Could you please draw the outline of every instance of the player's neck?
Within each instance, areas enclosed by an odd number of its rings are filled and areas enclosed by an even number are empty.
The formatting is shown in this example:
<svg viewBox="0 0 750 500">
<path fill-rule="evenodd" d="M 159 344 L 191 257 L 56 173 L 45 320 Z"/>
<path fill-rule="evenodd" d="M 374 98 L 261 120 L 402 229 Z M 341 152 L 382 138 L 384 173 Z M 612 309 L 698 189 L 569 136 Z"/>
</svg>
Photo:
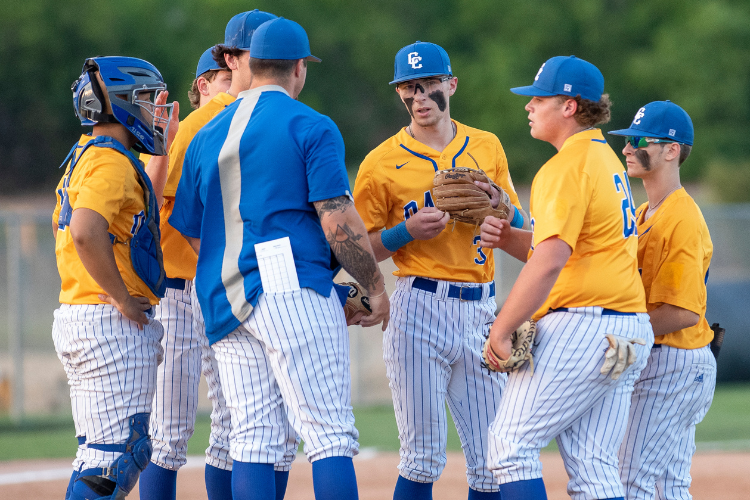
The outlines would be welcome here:
<svg viewBox="0 0 750 500">
<path fill-rule="evenodd" d="M 648 209 L 646 218 L 653 214 L 663 203 L 670 194 L 681 188 L 680 178 L 678 169 L 668 168 L 672 166 L 664 165 L 656 170 L 651 170 L 650 175 L 642 177 L 643 183 L 648 199 Z"/>
<path fill-rule="evenodd" d="M 590 127 L 582 126 L 573 119 L 572 120 L 562 121 L 556 135 L 553 136 L 549 142 L 559 151 L 562 147 L 567 139 L 578 133 L 594 129 L 596 127 Z"/>
<path fill-rule="evenodd" d="M 416 140 L 441 153 L 453 139 L 457 132 L 455 125 L 448 115 L 446 116 L 433 125 L 425 127 L 416 124 L 414 120 L 407 127 L 406 131 Z"/>
<path fill-rule="evenodd" d="M 225 92 L 235 98 L 237 98 L 239 93 L 248 89 L 244 86 L 240 84 L 234 84 L 234 81 L 233 83 L 227 91 Z"/>
<path fill-rule="evenodd" d="M 93 126 L 92 135 L 93 137 L 102 136 L 108 136 L 115 139 L 128 149 L 130 149 L 136 144 L 136 137 L 131 133 L 122 125 L 118 123 L 104 123 L 102 124 L 97 124 Z"/>
</svg>

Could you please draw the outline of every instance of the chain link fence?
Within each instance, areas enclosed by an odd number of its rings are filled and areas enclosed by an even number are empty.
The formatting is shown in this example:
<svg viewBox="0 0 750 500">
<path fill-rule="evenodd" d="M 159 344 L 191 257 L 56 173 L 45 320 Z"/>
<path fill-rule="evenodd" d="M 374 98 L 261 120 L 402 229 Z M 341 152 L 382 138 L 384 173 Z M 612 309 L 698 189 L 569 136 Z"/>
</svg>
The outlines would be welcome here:
<svg viewBox="0 0 750 500">
<path fill-rule="evenodd" d="M 50 211 L 30 208 L 14 209 L 5 206 L 0 212 L 0 414 L 8 414 L 15 420 L 22 420 L 24 416 L 64 413 L 70 410 L 67 382 L 61 363 L 57 360 L 51 336 L 53 312 L 58 306 L 60 279 L 56 268 Z M 750 205 L 706 205 L 703 210 L 714 244 L 714 254 L 710 271 L 708 317 L 709 322 L 719 322 L 728 330 L 719 365 L 719 381 L 750 380 L 750 321 L 745 313 L 750 306 L 750 214 Z M 368 328 L 350 327 L 354 404 L 361 405 L 390 403 L 391 398 L 382 357 L 382 333 L 379 327 Z M 503 304 L 523 264 L 496 250 L 497 305 Z M 389 260 L 381 264 L 389 293 L 394 290 L 393 263 Z M 204 381 L 200 410 L 209 411 Z"/>
</svg>

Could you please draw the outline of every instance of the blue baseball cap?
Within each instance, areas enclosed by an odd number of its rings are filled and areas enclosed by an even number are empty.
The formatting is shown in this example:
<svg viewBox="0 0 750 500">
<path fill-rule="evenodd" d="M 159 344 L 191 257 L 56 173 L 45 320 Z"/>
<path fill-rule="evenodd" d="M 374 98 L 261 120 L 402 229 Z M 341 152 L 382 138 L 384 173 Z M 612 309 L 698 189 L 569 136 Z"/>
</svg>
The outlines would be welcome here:
<svg viewBox="0 0 750 500">
<path fill-rule="evenodd" d="M 215 62 L 213 58 L 212 53 L 214 46 L 212 46 L 205 51 L 201 56 L 199 60 L 196 72 L 196 79 L 208 71 L 215 70 L 221 70 L 222 68 Z"/>
<path fill-rule="evenodd" d="M 396 84 L 404 81 L 435 76 L 446 75 L 453 75 L 448 54 L 443 48 L 433 43 L 418 41 L 399 50 L 395 57 L 394 70 L 394 80 L 389 84 Z"/>
<path fill-rule="evenodd" d="M 546 97 L 560 95 L 575 97 L 579 95 L 584 99 L 599 101 L 604 91 L 604 77 L 597 67 L 586 61 L 572 56 L 556 56 L 546 61 L 539 70 L 531 86 L 511 88 L 511 92 L 520 95 Z"/>
<path fill-rule="evenodd" d="M 694 137 L 694 129 L 692 121 L 688 114 L 679 106 L 667 100 L 651 102 L 638 110 L 629 128 L 608 132 L 612 135 L 623 136 L 634 136 L 654 138 L 669 139 L 682 144 L 693 145 Z"/>
<path fill-rule="evenodd" d="M 242 50 L 250 50 L 252 37 L 256 29 L 265 22 L 278 18 L 274 14 L 256 10 L 245 12 L 238 14 L 231 18 L 226 27 L 224 46 L 235 48 Z"/>
<path fill-rule="evenodd" d="M 294 21 L 280 17 L 266 22 L 257 29 L 253 35 L 250 53 L 250 58 L 261 59 L 290 60 L 305 59 L 312 62 L 321 62 L 321 60 L 311 54 L 308 36 L 303 27 Z"/>
</svg>

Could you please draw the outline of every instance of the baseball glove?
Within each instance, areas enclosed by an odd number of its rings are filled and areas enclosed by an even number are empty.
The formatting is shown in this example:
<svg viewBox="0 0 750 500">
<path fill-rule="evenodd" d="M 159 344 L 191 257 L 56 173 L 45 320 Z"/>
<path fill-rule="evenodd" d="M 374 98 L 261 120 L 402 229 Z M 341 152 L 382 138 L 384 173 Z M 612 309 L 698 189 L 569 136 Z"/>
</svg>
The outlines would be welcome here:
<svg viewBox="0 0 750 500">
<path fill-rule="evenodd" d="M 725 333 L 725 329 L 720 327 L 719 323 L 712 323 L 711 328 L 714 333 L 714 337 L 710 343 L 710 348 L 717 362 L 718 356 L 723 342 Z"/>
<path fill-rule="evenodd" d="M 484 366 L 492 371 L 501 372 L 509 372 L 518 369 L 528 360 L 529 362 L 532 376 L 534 371 L 533 358 L 531 350 L 536 332 L 536 321 L 532 320 L 528 320 L 519 327 L 511 336 L 511 340 L 513 348 L 511 355 L 507 360 L 503 360 L 498 357 L 493 350 L 490 344 L 489 335 L 483 346 L 483 353 Z"/>
<path fill-rule="evenodd" d="M 351 324 L 354 317 L 359 313 L 364 313 L 364 315 L 369 315 L 373 313 L 370 305 L 369 298 L 364 288 L 356 282 L 346 282 L 340 284 L 351 287 L 344 307 L 344 311 L 347 320 L 347 324 Z"/>
<path fill-rule="evenodd" d="M 456 167 L 451 169 L 436 172 L 434 179 L 434 202 L 437 209 L 449 213 L 451 219 L 476 225 L 482 223 L 487 216 L 509 219 L 513 212 L 508 194 L 488 178 L 482 169 L 477 170 L 465 167 Z M 500 195 L 500 201 L 496 209 L 492 207 L 490 195 L 473 182 L 480 181 L 489 184 L 497 189 Z"/>
<path fill-rule="evenodd" d="M 645 340 L 640 338 L 629 339 L 613 334 L 606 334 L 605 336 L 610 345 L 605 353 L 605 360 L 600 370 L 601 375 L 609 375 L 611 379 L 617 380 L 626 369 L 636 361 L 637 357 L 634 344 L 646 345 Z"/>
</svg>

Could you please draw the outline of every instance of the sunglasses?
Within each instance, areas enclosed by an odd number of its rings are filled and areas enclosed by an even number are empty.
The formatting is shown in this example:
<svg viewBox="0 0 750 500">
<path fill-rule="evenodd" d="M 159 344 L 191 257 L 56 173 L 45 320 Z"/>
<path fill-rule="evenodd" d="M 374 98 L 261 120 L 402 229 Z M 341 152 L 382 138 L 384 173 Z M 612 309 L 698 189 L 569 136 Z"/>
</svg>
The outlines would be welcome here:
<svg viewBox="0 0 750 500">
<path fill-rule="evenodd" d="M 629 136 L 625 136 L 626 144 L 628 143 L 635 149 L 643 148 L 648 147 L 649 144 L 666 143 L 673 143 L 678 142 L 672 140 L 651 138 L 649 137 Z"/>
</svg>

